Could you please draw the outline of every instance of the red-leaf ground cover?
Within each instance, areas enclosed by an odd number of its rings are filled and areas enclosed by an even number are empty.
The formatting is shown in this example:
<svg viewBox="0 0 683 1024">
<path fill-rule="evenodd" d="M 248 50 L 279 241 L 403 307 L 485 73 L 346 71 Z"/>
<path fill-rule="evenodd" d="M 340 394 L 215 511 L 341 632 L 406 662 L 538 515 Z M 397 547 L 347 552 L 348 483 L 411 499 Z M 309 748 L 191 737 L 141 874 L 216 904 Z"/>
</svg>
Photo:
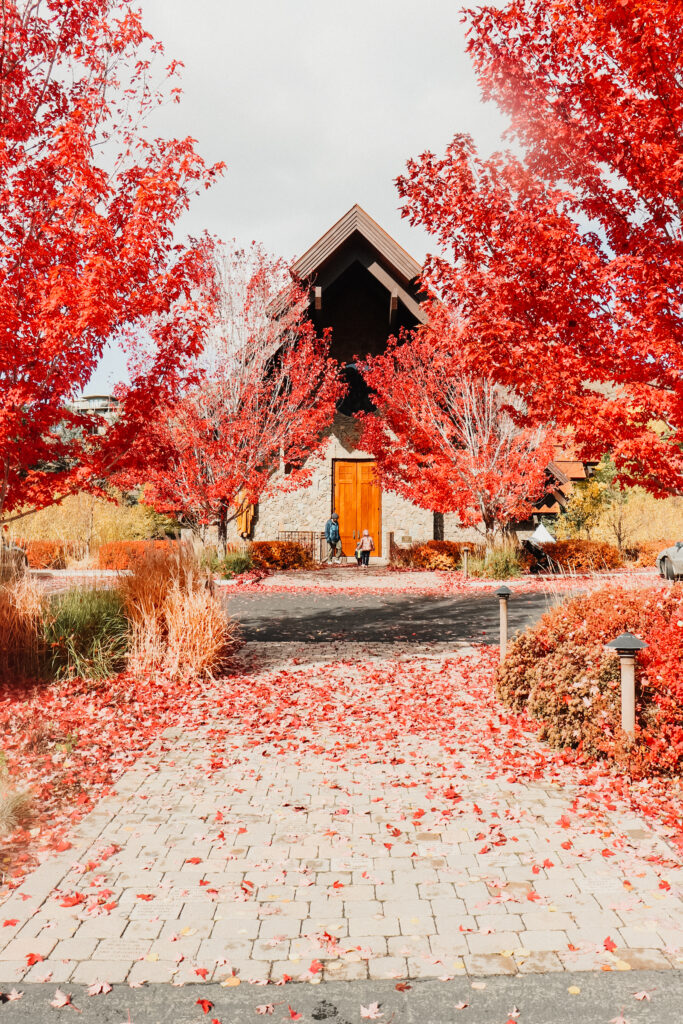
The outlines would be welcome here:
<svg viewBox="0 0 683 1024">
<path fill-rule="evenodd" d="M 514 709 L 526 708 L 530 715 L 542 723 L 541 735 L 555 746 L 574 746 L 591 756 L 616 761 L 635 775 L 683 773 L 683 588 L 677 586 L 665 592 L 661 587 L 636 591 L 613 586 L 589 595 L 577 597 L 552 610 L 531 630 L 515 641 L 498 677 L 497 694 Z M 618 658 L 603 646 L 625 631 L 634 632 L 648 644 L 638 659 L 637 741 L 631 747 L 620 729 L 620 676 Z"/>
<path fill-rule="evenodd" d="M 408 593 L 415 595 L 493 593 L 502 581 L 485 578 L 465 578 L 463 572 L 445 571 L 427 571 L 393 567 L 369 575 L 353 566 L 347 568 L 331 570 L 321 567 L 310 573 L 297 571 L 272 574 L 247 574 L 220 585 L 238 589 L 240 594 L 287 593 L 343 594 L 350 595 L 360 593 Z M 514 597 L 515 593 L 546 592 L 548 596 L 575 591 L 592 591 L 615 581 L 637 588 L 654 584 L 658 578 L 654 572 L 619 570 L 611 573 L 572 573 L 553 575 L 527 575 L 508 581 Z"/>
<path fill-rule="evenodd" d="M 474 656 L 447 659 L 373 662 L 361 652 L 354 661 L 332 661 L 316 673 L 283 669 L 246 674 L 239 672 L 209 683 L 175 682 L 158 677 L 122 675 L 110 681 L 71 681 L 39 687 L 5 689 L 0 699 L 0 727 L 10 778 L 33 791 L 38 815 L 35 834 L 16 833 L 5 846 L 14 852 L 9 885 L 15 886 L 38 859 L 68 840 L 68 830 L 171 725 L 205 736 L 217 759 L 231 741 L 247 737 L 250 746 L 265 745 L 271 757 L 291 758 L 298 751 L 312 751 L 344 770 L 344 765 L 365 757 L 394 759 L 407 738 L 413 779 L 422 771 L 430 783 L 435 809 L 450 815 L 463 752 L 490 768 L 491 776 L 571 787 L 577 794 L 572 807 L 577 821 L 619 809 L 632 808 L 648 817 L 683 850 L 683 806 L 680 779 L 646 779 L 638 782 L 579 751 L 558 751 L 536 742 L 537 723 L 503 706 L 494 693 L 497 649 L 480 647 Z M 437 739 L 443 752 L 438 765 L 425 763 L 419 738 Z M 163 763 L 163 741 L 153 756 Z"/>
</svg>

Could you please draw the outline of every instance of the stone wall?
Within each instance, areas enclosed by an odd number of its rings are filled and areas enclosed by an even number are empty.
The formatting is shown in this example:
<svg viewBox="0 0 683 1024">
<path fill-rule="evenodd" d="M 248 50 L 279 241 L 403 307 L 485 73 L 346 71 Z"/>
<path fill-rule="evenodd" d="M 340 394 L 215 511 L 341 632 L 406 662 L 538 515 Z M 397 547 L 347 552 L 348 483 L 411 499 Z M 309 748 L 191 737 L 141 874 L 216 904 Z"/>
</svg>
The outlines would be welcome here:
<svg viewBox="0 0 683 1024">
<path fill-rule="evenodd" d="M 314 460 L 311 485 L 291 492 L 275 492 L 260 502 L 253 526 L 252 540 L 275 540 L 283 531 L 305 531 L 322 532 L 326 521 L 333 510 L 333 459 L 359 459 L 372 457 L 357 448 L 358 425 L 352 418 L 338 415 L 335 419 L 321 458 Z M 388 557 L 390 532 L 394 533 L 395 542 L 401 546 L 433 539 L 433 512 L 416 506 L 394 492 L 382 491 L 382 557 Z M 475 530 L 460 528 L 457 514 L 446 514 L 444 518 L 444 539 L 476 541 L 479 536 Z M 236 524 L 232 523 L 229 528 L 229 541 L 239 541 Z M 284 466 L 275 477 L 275 483 L 284 478 Z"/>
</svg>

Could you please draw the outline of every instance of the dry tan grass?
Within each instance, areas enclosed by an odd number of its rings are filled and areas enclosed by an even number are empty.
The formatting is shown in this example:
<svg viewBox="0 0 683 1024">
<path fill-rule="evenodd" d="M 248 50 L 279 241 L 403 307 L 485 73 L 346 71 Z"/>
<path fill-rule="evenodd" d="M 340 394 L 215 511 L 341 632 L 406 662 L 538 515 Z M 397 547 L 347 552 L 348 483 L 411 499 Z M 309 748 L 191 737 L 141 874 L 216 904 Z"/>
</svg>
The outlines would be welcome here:
<svg viewBox="0 0 683 1024">
<path fill-rule="evenodd" d="M 30 821 L 32 814 L 30 797 L 26 793 L 18 792 L 9 786 L 6 780 L 0 779 L 0 837 L 7 835 L 19 826 L 26 826 Z"/>
<path fill-rule="evenodd" d="M 36 669 L 40 653 L 42 632 L 41 627 L 44 604 L 44 596 L 40 588 L 28 576 L 0 585 L 0 669 L 6 671 L 10 669 L 26 675 Z"/>
<path fill-rule="evenodd" d="M 229 620 L 216 597 L 207 589 L 188 591 L 175 584 L 166 598 L 164 609 L 166 632 L 166 667 L 175 675 L 191 675 L 195 676 L 212 675 L 224 667 L 236 643 L 236 624 Z"/>
<path fill-rule="evenodd" d="M 83 492 L 65 497 L 62 502 L 44 508 L 19 520 L 8 528 L 8 538 L 15 540 L 50 540 L 64 542 L 75 563 L 81 562 L 97 551 L 102 544 L 117 541 L 145 539 L 156 535 L 159 518 L 147 507 L 141 504 L 127 505 L 117 491 L 112 491 L 112 501 Z"/>
<path fill-rule="evenodd" d="M 207 675 L 220 670 L 235 642 L 235 625 L 228 619 L 214 595 L 210 575 L 200 568 L 198 557 L 191 544 L 180 544 L 169 553 L 151 550 L 142 564 L 129 575 L 121 578 L 119 587 L 124 599 L 126 614 L 131 622 L 132 642 L 129 662 L 132 668 L 140 670 L 163 669 L 179 674 Z"/>
<path fill-rule="evenodd" d="M 627 548 L 643 543 L 659 541 L 663 538 L 683 539 L 683 497 L 657 498 L 640 488 L 633 488 L 627 490 L 628 500 L 625 504 L 616 503 L 613 507 L 606 508 L 593 528 L 590 535 L 592 539 L 603 540 L 613 544 L 618 544 L 620 540 L 623 547 Z"/>
</svg>

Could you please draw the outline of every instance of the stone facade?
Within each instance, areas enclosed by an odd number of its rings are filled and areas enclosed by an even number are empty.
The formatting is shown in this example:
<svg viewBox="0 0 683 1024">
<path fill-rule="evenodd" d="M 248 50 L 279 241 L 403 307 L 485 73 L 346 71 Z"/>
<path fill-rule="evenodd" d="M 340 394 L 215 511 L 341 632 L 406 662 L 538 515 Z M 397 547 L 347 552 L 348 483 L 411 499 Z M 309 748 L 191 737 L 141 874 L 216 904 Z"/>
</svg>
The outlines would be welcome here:
<svg viewBox="0 0 683 1024">
<path fill-rule="evenodd" d="M 321 532 L 333 509 L 333 462 L 337 459 L 372 459 L 370 455 L 355 447 L 358 434 L 357 424 L 351 417 L 337 415 L 321 457 L 315 460 L 311 485 L 292 491 L 276 491 L 259 503 L 250 540 L 277 540 L 280 534 L 287 531 L 304 531 Z M 420 508 L 394 492 L 383 490 L 381 504 L 382 559 L 387 559 L 389 552 L 389 534 L 393 532 L 395 543 L 403 546 L 432 539 L 434 535 L 434 517 L 431 511 Z M 456 514 L 445 514 L 444 519 L 444 539 L 476 541 L 480 536 L 477 531 L 462 529 Z M 234 543 L 240 540 L 234 521 L 229 528 L 228 541 Z M 275 488 L 285 474 L 282 466 L 275 476 Z"/>
</svg>

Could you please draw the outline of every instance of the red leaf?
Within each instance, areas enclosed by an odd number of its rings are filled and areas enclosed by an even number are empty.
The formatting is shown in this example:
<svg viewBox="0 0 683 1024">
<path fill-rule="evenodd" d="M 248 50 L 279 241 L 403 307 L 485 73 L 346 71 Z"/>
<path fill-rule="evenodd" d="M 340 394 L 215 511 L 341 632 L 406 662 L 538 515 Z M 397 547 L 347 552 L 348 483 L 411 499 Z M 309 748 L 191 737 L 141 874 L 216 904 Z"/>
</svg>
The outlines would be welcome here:
<svg viewBox="0 0 683 1024">
<path fill-rule="evenodd" d="M 288 1006 L 291 1020 L 299 1020 L 302 1018 L 303 1014 L 299 1012 L 294 1011 L 291 1006 Z"/>
<path fill-rule="evenodd" d="M 63 901 L 59 905 L 67 908 L 75 906 L 85 901 L 85 897 L 81 894 L 72 894 L 72 895 L 65 897 Z"/>
<path fill-rule="evenodd" d="M 608 936 L 604 941 L 604 948 L 608 951 L 613 953 L 617 947 L 616 943 Z"/>
<path fill-rule="evenodd" d="M 44 958 L 41 954 L 35 953 L 30 953 L 26 955 L 27 965 L 30 967 L 44 960 Z"/>
<path fill-rule="evenodd" d="M 213 1008 L 214 1004 L 208 999 L 201 998 L 196 1001 L 196 1005 L 201 1006 L 202 1010 L 206 1014 Z"/>
</svg>

